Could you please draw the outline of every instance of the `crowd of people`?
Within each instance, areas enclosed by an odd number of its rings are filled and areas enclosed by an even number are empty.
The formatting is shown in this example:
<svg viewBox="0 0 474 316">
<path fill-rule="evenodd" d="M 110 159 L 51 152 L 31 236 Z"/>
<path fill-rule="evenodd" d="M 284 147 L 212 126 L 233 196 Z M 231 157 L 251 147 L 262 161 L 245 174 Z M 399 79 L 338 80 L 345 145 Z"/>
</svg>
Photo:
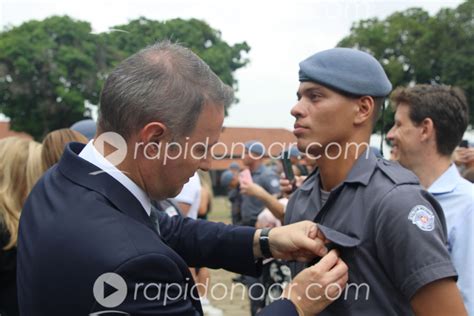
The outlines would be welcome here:
<svg viewBox="0 0 474 316">
<path fill-rule="evenodd" d="M 13 137 L 0 140 L 0 315 L 98 315 L 106 311 L 137 315 L 223 315 L 222 311 L 210 304 L 206 289 L 194 284 L 210 284 L 209 268 L 223 268 L 242 276 L 235 280 L 248 286 L 252 315 L 466 315 L 474 313 L 473 245 L 473 184 L 462 177 L 472 178 L 474 159 L 473 148 L 461 140 L 468 125 L 468 104 L 461 89 L 443 85 L 418 85 L 394 89 L 379 62 L 370 55 L 355 49 L 335 48 L 312 55 L 300 63 L 298 100 L 292 109 L 297 145 L 281 153 L 282 159 L 266 166 L 264 145 L 256 139 L 246 142 L 241 164 L 232 163 L 221 175 L 219 184 L 227 188 L 233 226 L 206 221 L 214 197 L 209 172 L 212 160 L 205 148 L 190 146 L 202 155 L 177 155 L 169 161 L 158 154 L 164 148 L 177 152 L 167 144 L 217 144 L 222 127 L 225 107 L 233 101 L 233 94 L 198 56 L 180 45 L 162 42 L 141 50 L 118 65 L 108 77 L 102 90 L 97 125 L 89 120 L 49 133 L 42 142 Z M 387 96 L 395 108 L 395 123 L 386 137 L 392 144 L 391 160 L 386 160 L 367 144 Z M 119 162 L 106 158 L 117 149 L 95 143 L 96 138 L 119 134 L 129 149 Z M 97 280 L 104 280 L 116 288 L 115 294 L 106 296 Z M 364 300 L 357 296 L 364 285 Z"/>
<path fill-rule="evenodd" d="M 0 282 L 0 315 L 19 315 L 17 299 L 16 272 L 16 259 L 19 222 L 21 211 L 28 195 L 37 181 L 46 171 L 60 160 L 65 145 L 70 142 L 76 142 L 87 143 L 87 138 L 77 131 L 65 128 L 48 133 L 40 144 L 32 139 L 12 136 L 0 140 L 0 168 L 1 172 L 0 181 Z"/>
</svg>

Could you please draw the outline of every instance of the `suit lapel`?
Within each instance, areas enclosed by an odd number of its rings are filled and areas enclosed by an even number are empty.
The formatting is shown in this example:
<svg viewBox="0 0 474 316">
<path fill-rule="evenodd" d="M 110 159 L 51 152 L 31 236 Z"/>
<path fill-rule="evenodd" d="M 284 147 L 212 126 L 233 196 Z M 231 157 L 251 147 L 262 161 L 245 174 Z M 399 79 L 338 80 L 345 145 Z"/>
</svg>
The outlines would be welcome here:
<svg viewBox="0 0 474 316">
<path fill-rule="evenodd" d="M 63 156 L 58 164 L 59 171 L 66 177 L 77 184 L 97 192 L 105 197 L 121 212 L 144 224 L 156 232 L 155 228 L 140 202 L 135 197 L 131 192 L 115 179 L 105 172 L 101 171 L 98 167 L 79 157 L 79 154 L 85 145 L 78 143 L 71 143 L 66 146 Z"/>
</svg>

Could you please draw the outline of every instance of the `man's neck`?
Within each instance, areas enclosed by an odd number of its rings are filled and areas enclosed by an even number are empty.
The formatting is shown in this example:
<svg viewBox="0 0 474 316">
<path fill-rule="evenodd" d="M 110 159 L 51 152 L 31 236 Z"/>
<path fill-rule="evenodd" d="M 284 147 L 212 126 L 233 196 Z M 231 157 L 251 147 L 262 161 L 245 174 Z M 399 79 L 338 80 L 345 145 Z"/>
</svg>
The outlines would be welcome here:
<svg viewBox="0 0 474 316">
<path fill-rule="evenodd" d="M 412 171 L 416 174 L 419 179 L 422 186 L 427 189 L 448 169 L 451 163 L 450 157 L 446 156 L 442 156 L 438 154 L 431 154 L 426 156 L 422 161 L 412 168 Z"/>
<path fill-rule="evenodd" d="M 127 156 L 123 160 L 123 161 L 115 166 L 116 168 L 131 180 L 139 187 L 146 192 L 147 192 L 143 179 L 135 162 L 133 157 L 127 153 Z M 93 145 L 98 152 L 107 160 L 107 156 L 114 152 L 116 149 L 110 147 L 105 141 L 103 148 L 96 146 L 94 141 Z M 113 164 L 110 160 L 109 162 Z"/>
<path fill-rule="evenodd" d="M 322 189 L 325 191 L 330 191 L 333 189 L 345 180 L 359 157 L 366 154 L 366 151 L 363 149 L 369 150 L 368 146 L 361 146 L 359 151 L 355 150 L 354 147 L 348 147 L 346 156 L 346 148 L 342 147 L 341 155 L 336 159 L 332 159 L 323 155 L 321 157 L 318 161 L 318 164 L 320 175 Z"/>
</svg>

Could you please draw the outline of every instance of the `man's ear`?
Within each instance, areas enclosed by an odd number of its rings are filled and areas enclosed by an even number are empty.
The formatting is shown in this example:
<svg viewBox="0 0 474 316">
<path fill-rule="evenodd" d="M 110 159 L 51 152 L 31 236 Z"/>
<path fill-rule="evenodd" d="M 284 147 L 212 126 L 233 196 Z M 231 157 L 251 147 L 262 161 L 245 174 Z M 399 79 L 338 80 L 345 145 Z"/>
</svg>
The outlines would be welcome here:
<svg viewBox="0 0 474 316">
<path fill-rule="evenodd" d="M 161 143 L 167 135 L 168 129 L 163 123 L 159 122 L 150 122 L 143 127 L 140 131 L 138 135 L 138 142 L 143 143 L 147 151 L 151 152 L 146 153 L 151 156 L 156 154 L 158 151 Z"/>
<path fill-rule="evenodd" d="M 433 122 L 431 118 L 425 118 L 419 125 L 420 129 L 421 127 L 421 133 L 420 135 L 421 139 L 419 140 L 423 141 L 426 141 L 432 139 L 434 139 L 435 135 L 434 123 Z"/>
<path fill-rule="evenodd" d="M 354 120 L 354 124 L 358 125 L 362 124 L 367 121 L 371 121 L 372 119 L 373 113 L 375 109 L 375 103 L 373 98 L 369 96 L 362 96 L 357 100 L 357 104 L 356 113 Z"/>
</svg>

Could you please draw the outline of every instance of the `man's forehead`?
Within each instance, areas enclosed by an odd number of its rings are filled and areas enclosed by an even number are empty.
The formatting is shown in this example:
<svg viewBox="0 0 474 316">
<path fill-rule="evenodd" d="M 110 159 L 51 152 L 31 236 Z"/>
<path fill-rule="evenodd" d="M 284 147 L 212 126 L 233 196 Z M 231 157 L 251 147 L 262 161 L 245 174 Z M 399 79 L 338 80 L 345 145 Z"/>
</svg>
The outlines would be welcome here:
<svg viewBox="0 0 474 316">
<path fill-rule="evenodd" d="M 317 83 L 308 81 L 304 81 L 306 82 L 300 82 L 299 88 L 298 89 L 298 93 L 302 93 L 308 90 L 312 90 L 313 89 L 323 91 L 327 89 L 327 88 Z"/>
</svg>

